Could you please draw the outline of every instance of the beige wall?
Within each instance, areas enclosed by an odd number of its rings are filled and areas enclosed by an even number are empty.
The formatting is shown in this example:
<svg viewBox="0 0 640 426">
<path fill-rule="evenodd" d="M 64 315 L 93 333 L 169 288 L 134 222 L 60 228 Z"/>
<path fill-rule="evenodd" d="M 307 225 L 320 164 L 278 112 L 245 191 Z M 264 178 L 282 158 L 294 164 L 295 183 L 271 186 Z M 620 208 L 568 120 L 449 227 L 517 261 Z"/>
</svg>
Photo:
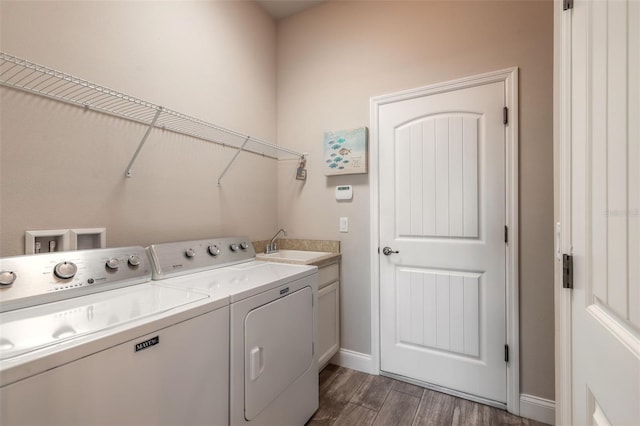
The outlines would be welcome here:
<svg viewBox="0 0 640 426">
<path fill-rule="evenodd" d="M 304 183 L 294 180 L 295 161 L 276 162 L 243 153 L 218 188 L 216 178 L 233 152 L 208 143 L 154 131 L 136 163 L 132 179 L 123 178 L 124 171 L 145 130 L 138 125 L 6 89 L 0 89 L 0 256 L 22 254 L 24 230 L 107 226 L 108 246 L 138 244 L 244 233 L 255 239 L 270 238 L 278 225 L 288 228 L 290 236 L 341 240 L 343 253 L 342 342 L 344 348 L 370 354 L 370 315 L 369 236 L 369 175 L 324 178 L 320 164 L 323 132 L 369 125 L 369 97 L 513 66 L 520 67 L 520 122 L 521 326 L 522 392 L 553 399 L 552 184 L 551 86 L 552 82 L 552 7 L 550 2 L 331 2 L 279 22 L 276 40 L 276 24 L 253 2 L 14 2 L 0 1 L 0 49 L 190 115 L 269 140 L 309 153 L 309 179 Z M 336 203 L 332 189 L 339 184 L 354 184 L 354 201 Z M 350 233 L 338 233 L 338 217 L 350 217 Z"/>
<path fill-rule="evenodd" d="M 217 177 L 234 151 L 212 144 L 154 130 L 134 167 L 132 179 L 124 178 L 124 171 L 144 133 L 145 127 L 8 89 L 1 89 L 0 256 L 16 255 L 24 252 L 24 230 L 107 227 L 107 246 L 140 244 L 243 233 L 254 239 L 269 238 L 277 225 L 276 184 L 277 162 L 244 152 L 224 178 L 221 188 L 216 187 Z M 1 1 L 0 50 L 246 134 L 276 141 L 276 27 L 274 21 L 254 2 L 62 2 Z"/>
<path fill-rule="evenodd" d="M 370 236 L 369 175 L 360 175 L 326 178 L 321 170 L 323 131 L 369 126 L 369 99 L 373 96 L 514 66 L 520 69 L 520 268 L 521 392 L 545 398 L 554 398 L 553 329 L 553 258 L 552 87 L 553 15 L 551 1 L 514 1 L 342 2 L 328 2 L 278 23 L 278 143 L 309 153 L 308 178 L 305 184 L 292 180 L 295 162 L 280 162 L 279 167 L 278 222 L 290 231 L 290 237 L 332 238 L 341 240 L 343 259 L 341 302 L 343 348 L 366 354 L 371 353 L 370 269 Z M 335 202 L 333 190 L 337 184 L 353 184 L 355 197 L 352 202 Z M 350 233 L 338 233 L 339 216 L 349 216 Z"/>
</svg>

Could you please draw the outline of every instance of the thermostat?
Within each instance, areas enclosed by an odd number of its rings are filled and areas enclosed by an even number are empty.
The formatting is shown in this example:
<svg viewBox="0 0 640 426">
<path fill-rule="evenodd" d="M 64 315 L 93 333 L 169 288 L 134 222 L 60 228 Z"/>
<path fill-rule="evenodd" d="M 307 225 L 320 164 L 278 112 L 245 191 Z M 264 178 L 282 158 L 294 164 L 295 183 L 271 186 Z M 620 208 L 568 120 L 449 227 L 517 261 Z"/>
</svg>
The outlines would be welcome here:
<svg viewBox="0 0 640 426">
<path fill-rule="evenodd" d="M 351 200 L 353 197 L 353 190 L 351 185 L 339 185 L 341 186 L 336 186 L 335 190 L 335 194 L 336 200 Z"/>
</svg>

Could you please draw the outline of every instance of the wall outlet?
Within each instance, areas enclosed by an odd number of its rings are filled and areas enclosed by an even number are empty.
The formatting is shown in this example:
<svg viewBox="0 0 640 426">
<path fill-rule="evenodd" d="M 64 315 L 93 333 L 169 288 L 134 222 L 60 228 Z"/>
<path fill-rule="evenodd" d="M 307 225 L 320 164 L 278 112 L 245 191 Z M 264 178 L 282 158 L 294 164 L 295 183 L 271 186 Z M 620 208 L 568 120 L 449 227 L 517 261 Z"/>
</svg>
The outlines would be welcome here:
<svg viewBox="0 0 640 426">
<path fill-rule="evenodd" d="M 348 217 L 340 217 L 339 222 L 339 231 L 344 233 L 348 232 L 349 222 Z"/>
</svg>

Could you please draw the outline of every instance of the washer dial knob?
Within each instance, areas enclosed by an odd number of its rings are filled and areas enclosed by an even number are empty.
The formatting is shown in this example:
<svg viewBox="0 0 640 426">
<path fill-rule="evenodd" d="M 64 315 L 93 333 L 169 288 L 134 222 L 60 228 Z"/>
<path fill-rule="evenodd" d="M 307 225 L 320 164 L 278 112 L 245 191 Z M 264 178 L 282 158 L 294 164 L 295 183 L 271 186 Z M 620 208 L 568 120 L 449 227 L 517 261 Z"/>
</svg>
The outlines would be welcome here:
<svg viewBox="0 0 640 426">
<path fill-rule="evenodd" d="M 112 257 L 108 259 L 106 263 L 106 267 L 111 270 L 117 270 L 119 266 L 119 262 L 120 263 L 118 259 L 114 257 Z"/>
<path fill-rule="evenodd" d="M 65 279 L 69 279 L 76 275 L 77 270 L 77 266 L 72 262 L 63 261 L 57 264 L 54 268 L 54 273 L 58 278 Z"/>
<path fill-rule="evenodd" d="M 208 248 L 208 252 L 209 252 L 211 256 L 218 256 L 221 252 L 217 245 L 210 245 Z"/>
<path fill-rule="evenodd" d="M 240 244 L 240 248 L 243 250 L 247 250 L 248 246 L 249 245 L 245 242 L 241 242 Z"/>
<path fill-rule="evenodd" d="M 194 250 L 190 248 L 185 251 L 185 256 L 188 258 L 193 258 L 195 255 L 196 254 Z"/>
<path fill-rule="evenodd" d="M 139 256 L 135 255 L 131 255 L 128 259 L 128 263 L 130 266 L 135 267 L 139 266 L 141 264 L 141 260 Z"/>
<path fill-rule="evenodd" d="M 16 274 L 14 272 L 10 271 L 1 271 L 0 274 L 0 286 L 5 286 L 12 285 L 14 282 L 16 278 Z"/>
<path fill-rule="evenodd" d="M 235 243 L 234 243 L 229 246 L 229 247 L 232 252 L 237 252 L 239 248 L 237 244 Z"/>
</svg>

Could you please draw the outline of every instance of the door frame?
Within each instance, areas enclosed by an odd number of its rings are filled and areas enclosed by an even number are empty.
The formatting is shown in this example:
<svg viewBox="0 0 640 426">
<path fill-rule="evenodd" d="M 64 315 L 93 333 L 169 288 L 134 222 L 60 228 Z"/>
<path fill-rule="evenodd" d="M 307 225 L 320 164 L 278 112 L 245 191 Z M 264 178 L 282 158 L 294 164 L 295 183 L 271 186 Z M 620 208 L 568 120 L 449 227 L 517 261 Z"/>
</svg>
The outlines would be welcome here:
<svg viewBox="0 0 640 426">
<path fill-rule="evenodd" d="M 561 0 L 554 0 L 554 88 L 554 160 L 554 201 L 555 245 L 554 281 L 555 363 L 555 425 L 572 424 L 572 351 L 571 347 L 572 337 L 571 323 L 572 319 L 571 290 L 563 288 L 562 253 L 572 254 L 571 235 L 571 181 L 572 167 L 571 163 L 572 117 L 572 70 L 571 65 L 572 47 L 572 9 L 565 11 Z"/>
<path fill-rule="evenodd" d="M 373 374 L 380 374 L 380 256 L 378 252 L 380 246 L 379 225 L 379 110 L 383 105 L 415 98 L 498 82 L 505 82 L 505 104 L 509 110 L 508 123 L 505 127 L 505 202 L 506 224 L 509 230 L 508 241 L 505 248 L 506 264 L 506 342 L 509 346 L 509 361 L 507 365 L 507 410 L 518 416 L 520 412 L 519 357 L 519 272 L 518 251 L 519 243 L 518 218 L 518 68 L 514 67 L 394 93 L 372 97 L 370 103 L 370 221 L 371 251 L 370 256 L 371 272 L 371 365 Z"/>
</svg>

